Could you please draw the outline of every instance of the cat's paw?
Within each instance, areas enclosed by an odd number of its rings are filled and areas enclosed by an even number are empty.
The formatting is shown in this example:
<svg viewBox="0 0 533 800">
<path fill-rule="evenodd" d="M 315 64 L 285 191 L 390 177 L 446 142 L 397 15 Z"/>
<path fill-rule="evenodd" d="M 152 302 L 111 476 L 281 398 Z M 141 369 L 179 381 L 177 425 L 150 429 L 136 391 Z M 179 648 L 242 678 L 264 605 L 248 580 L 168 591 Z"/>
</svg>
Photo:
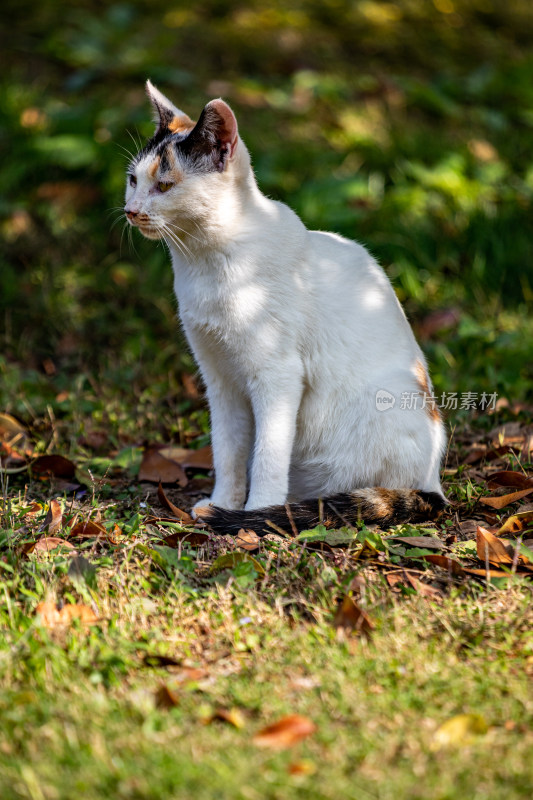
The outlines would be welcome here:
<svg viewBox="0 0 533 800">
<path fill-rule="evenodd" d="M 193 519 L 206 519 L 209 517 L 210 511 L 215 505 L 211 502 L 211 498 L 202 498 L 198 501 L 197 501 L 191 510 L 191 515 Z"/>
</svg>

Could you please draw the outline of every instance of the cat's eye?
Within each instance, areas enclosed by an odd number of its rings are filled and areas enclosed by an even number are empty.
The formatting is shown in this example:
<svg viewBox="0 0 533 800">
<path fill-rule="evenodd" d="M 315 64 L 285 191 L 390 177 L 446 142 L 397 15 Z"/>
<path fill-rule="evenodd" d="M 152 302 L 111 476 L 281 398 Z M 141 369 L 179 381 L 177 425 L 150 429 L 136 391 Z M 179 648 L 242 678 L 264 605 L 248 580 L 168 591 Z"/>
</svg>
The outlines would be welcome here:
<svg viewBox="0 0 533 800">
<path fill-rule="evenodd" d="M 129 177 L 129 181 L 131 186 L 135 187 L 137 184 L 137 179 L 135 175 L 131 174 Z"/>
<path fill-rule="evenodd" d="M 170 182 L 158 182 L 157 185 L 157 189 L 162 193 L 166 192 L 170 189 L 171 189 L 174 184 Z"/>
</svg>

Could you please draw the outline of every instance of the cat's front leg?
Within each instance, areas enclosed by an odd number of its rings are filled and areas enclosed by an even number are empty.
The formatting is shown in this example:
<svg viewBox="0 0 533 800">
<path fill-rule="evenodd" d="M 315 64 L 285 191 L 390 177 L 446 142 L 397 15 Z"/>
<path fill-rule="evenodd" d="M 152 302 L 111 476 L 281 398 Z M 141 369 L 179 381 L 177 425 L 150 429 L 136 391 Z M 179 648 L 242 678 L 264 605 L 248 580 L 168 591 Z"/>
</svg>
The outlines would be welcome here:
<svg viewBox="0 0 533 800">
<path fill-rule="evenodd" d="M 287 499 L 291 456 L 296 430 L 296 422 L 303 389 L 302 372 L 301 364 L 297 360 L 293 362 L 280 362 L 274 372 L 265 372 L 255 384 L 251 395 L 255 426 L 255 440 L 249 493 L 245 508 L 251 510 L 285 503 Z"/>
<path fill-rule="evenodd" d="M 207 381 L 207 391 L 210 413 L 215 480 L 215 486 L 211 497 L 202 499 L 195 504 L 193 511 L 199 514 L 199 510 L 209 504 L 229 509 L 238 509 L 244 506 L 247 490 L 247 467 L 252 441 L 252 413 L 248 401 L 234 388 L 217 378 Z"/>
</svg>

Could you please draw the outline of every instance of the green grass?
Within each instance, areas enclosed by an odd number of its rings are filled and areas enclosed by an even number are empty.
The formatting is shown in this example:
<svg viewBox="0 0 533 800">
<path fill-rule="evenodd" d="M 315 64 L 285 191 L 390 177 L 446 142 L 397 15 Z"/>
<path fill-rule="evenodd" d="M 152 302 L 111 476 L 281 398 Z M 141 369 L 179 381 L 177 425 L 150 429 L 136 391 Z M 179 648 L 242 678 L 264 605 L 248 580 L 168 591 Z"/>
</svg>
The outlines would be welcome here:
<svg viewBox="0 0 533 800">
<path fill-rule="evenodd" d="M 179 334 L 167 254 L 152 242 L 122 237 L 120 219 L 127 152 L 153 131 L 143 84 L 148 76 L 194 118 L 207 101 L 221 94 L 232 104 L 263 191 L 292 205 L 309 227 L 334 230 L 365 243 L 385 267 L 428 356 L 436 392 L 496 392 L 512 406 L 491 416 L 460 412 L 450 414 L 446 490 L 455 507 L 434 532 L 445 540 L 473 518 L 486 522 L 481 502 L 491 464 L 464 464 L 474 442 L 490 443 L 497 424 L 530 425 L 533 352 L 532 293 L 533 105 L 530 0 L 503 4 L 485 0 L 358 2 L 316 0 L 184 3 L 177 1 L 63 4 L 47 0 L 11 8 L 2 43 L 6 56 L 0 96 L 0 143 L 9 155 L 0 161 L 0 408 L 24 422 L 34 453 L 61 453 L 75 461 L 77 490 L 24 473 L 0 475 L 0 795 L 3 800 L 226 798 L 316 798 L 470 800 L 529 798 L 533 792 L 531 585 L 523 578 L 453 579 L 404 550 L 359 553 L 360 544 L 323 554 L 271 538 L 256 556 L 267 574 L 259 579 L 250 561 L 215 574 L 209 572 L 217 556 L 235 549 L 225 538 L 201 550 L 156 550 L 165 528 L 146 521 L 150 512 L 161 513 L 153 488 L 135 479 L 143 445 L 161 441 L 201 447 L 210 437 L 205 405 L 183 383 L 196 370 Z M 46 506 L 57 497 L 66 518 L 97 519 L 110 531 L 121 528 L 115 544 L 78 543 L 82 575 L 74 576 L 68 553 L 47 558 L 25 554 L 24 546 L 42 536 Z M 318 731 L 291 750 L 271 752 L 252 744 L 256 731 L 289 712 L 310 716 Z M 364 576 L 361 603 L 376 626 L 370 639 L 337 633 L 333 624 L 339 600 Z M 47 629 L 40 623 L 36 605 L 47 600 L 88 605 L 101 619 L 95 626 Z M 438 749 L 439 726 L 462 713 L 481 715 L 487 731 Z M 432 596 L 426 597 L 407 580 L 391 589 L 384 572 L 413 567 Z M 491 466 L 530 472 L 533 464 L 516 449 Z M 219 708 L 241 710 L 244 728 L 211 718 Z M 160 709 L 155 698 L 162 684 L 176 692 L 177 706 Z M 473 563 L 473 541 L 448 548 L 461 563 Z M 32 500 L 44 504 L 41 516 L 24 516 Z M 529 500 L 492 516 L 494 525 Z M 190 506 L 192 497 L 176 495 L 176 503 Z"/>
</svg>

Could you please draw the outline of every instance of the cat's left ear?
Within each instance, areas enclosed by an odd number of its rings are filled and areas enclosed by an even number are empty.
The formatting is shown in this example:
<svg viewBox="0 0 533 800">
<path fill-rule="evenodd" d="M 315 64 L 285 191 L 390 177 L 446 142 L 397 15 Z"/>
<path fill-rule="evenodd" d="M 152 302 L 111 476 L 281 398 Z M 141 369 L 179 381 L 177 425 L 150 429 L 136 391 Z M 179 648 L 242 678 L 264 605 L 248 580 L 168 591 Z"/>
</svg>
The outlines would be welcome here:
<svg viewBox="0 0 533 800">
<path fill-rule="evenodd" d="M 146 90 L 155 112 L 155 120 L 158 124 L 156 134 L 162 131 L 167 131 L 170 133 L 186 133 L 194 128 L 194 122 L 185 113 L 180 110 L 148 80 L 146 83 Z"/>
<path fill-rule="evenodd" d="M 236 118 L 230 107 L 221 99 L 214 99 L 205 106 L 195 127 L 184 142 L 182 147 L 196 154 L 209 157 L 217 171 L 223 172 L 227 162 L 234 154 L 238 144 L 238 130 Z"/>
</svg>

